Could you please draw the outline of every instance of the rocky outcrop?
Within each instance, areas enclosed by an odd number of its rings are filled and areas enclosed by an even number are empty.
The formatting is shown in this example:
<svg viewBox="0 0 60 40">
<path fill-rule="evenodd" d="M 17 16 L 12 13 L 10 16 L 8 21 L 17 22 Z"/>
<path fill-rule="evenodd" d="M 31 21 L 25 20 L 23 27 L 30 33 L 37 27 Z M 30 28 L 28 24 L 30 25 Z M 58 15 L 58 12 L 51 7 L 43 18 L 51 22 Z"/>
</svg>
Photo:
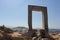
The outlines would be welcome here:
<svg viewBox="0 0 60 40">
<path fill-rule="evenodd" d="M 29 37 L 29 36 L 27 37 L 26 34 L 24 34 L 20 32 L 14 31 L 9 28 L 8 28 L 3 25 L 3 26 L 0 26 L 0 40 L 28 40 L 29 39 L 29 40 L 44 40 L 45 39 L 45 40 L 60 40 L 60 34 L 57 33 L 49 33 L 49 38 L 41 38 L 41 36 L 40 35 L 35 37 L 35 36 L 32 37 Z M 34 35 L 33 33 L 32 35 Z M 27 35 L 28 35 L 28 34 Z"/>
<path fill-rule="evenodd" d="M 0 31 L 6 33 L 12 33 L 14 31 L 12 30 L 11 29 L 6 27 L 3 25 L 4 26 L 0 26 Z"/>
</svg>

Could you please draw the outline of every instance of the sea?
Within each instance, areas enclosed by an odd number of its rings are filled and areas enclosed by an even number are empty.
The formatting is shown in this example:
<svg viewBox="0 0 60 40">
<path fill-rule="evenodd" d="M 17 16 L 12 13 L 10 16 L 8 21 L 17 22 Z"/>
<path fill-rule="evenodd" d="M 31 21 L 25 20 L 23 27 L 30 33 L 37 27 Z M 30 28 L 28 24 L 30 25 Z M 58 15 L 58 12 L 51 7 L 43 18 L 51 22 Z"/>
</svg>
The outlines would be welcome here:
<svg viewBox="0 0 60 40">
<path fill-rule="evenodd" d="M 51 32 L 56 33 L 60 33 L 60 29 L 49 29 L 50 34 Z"/>
</svg>

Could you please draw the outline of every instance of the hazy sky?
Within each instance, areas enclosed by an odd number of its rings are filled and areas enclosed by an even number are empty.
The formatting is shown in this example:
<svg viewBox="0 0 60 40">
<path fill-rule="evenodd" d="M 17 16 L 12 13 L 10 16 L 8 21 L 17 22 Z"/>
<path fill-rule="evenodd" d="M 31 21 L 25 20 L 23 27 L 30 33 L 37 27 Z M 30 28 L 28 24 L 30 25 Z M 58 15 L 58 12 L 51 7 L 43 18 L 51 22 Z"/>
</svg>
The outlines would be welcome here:
<svg viewBox="0 0 60 40">
<path fill-rule="evenodd" d="M 19 26 L 23 26 L 28 27 L 28 5 L 33 5 L 42 6 L 46 6 L 47 7 L 48 15 L 48 22 L 49 28 L 55 28 L 56 30 L 56 28 L 60 29 L 60 0 L 32 0 L 34 1 L 30 0 L 0 0 L 0 25 L 4 25 L 3 24 L 10 27 L 10 26 L 14 27 Z M 42 20 L 41 15 L 42 17 L 42 12 L 38 12 L 32 11 L 33 15 L 33 23 L 32 21 L 33 25 L 33 28 L 41 28 L 42 24 Z"/>
</svg>

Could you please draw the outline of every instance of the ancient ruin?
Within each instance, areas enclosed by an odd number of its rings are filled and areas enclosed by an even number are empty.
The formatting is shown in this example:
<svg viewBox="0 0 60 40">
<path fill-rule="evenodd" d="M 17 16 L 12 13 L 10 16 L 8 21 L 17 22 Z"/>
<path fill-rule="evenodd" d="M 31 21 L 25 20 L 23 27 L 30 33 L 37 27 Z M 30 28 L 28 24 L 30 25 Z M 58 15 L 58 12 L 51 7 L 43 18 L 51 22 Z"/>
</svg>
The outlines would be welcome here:
<svg viewBox="0 0 60 40">
<path fill-rule="evenodd" d="M 47 7 L 41 6 L 28 5 L 28 24 L 29 28 L 28 32 L 32 32 L 33 28 L 32 30 L 32 11 L 41 11 L 42 13 L 42 20 L 43 26 L 42 24 L 43 28 L 41 31 L 41 32 L 44 31 L 45 37 L 48 37 L 48 18 L 47 11 Z M 43 35 L 42 32 L 41 35 Z"/>
</svg>

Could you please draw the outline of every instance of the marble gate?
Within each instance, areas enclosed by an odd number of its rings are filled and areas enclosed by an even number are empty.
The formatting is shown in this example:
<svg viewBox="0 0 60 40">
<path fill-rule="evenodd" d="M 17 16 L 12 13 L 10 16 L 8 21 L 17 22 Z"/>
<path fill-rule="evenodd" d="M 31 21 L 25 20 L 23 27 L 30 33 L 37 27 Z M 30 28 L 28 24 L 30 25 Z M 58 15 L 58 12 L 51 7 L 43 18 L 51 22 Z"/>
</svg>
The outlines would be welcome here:
<svg viewBox="0 0 60 40">
<path fill-rule="evenodd" d="M 43 30 L 45 31 L 45 35 L 48 36 L 47 33 L 48 35 L 48 18 L 47 11 L 47 7 L 41 6 L 29 5 L 28 6 L 28 22 L 29 30 L 27 30 L 32 32 L 33 28 L 32 30 L 32 11 L 41 11 L 42 13 L 42 22 Z"/>
</svg>

